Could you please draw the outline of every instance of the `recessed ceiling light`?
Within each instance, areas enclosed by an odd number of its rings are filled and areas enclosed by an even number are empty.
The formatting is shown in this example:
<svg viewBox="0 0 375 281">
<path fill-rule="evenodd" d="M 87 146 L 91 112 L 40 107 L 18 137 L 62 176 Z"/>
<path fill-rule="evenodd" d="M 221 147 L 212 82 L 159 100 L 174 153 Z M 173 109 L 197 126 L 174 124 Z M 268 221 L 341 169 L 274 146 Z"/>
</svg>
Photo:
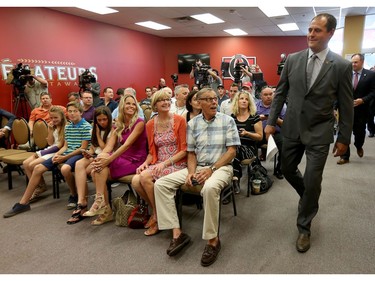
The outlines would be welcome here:
<svg viewBox="0 0 375 281">
<path fill-rule="evenodd" d="M 119 12 L 117 10 L 109 8 L 104 6 L 99 6 L 93 5 L 91 6 L 76 6 L 77 8 L 89 11 L 95 13 L 103 15 L 108 14 L 115 13 Z"/>
<path fill-rule="evenodd" d="M 206 14 L 199 14 L 190 16 L 192 17 L 207 24 L 212 24 L 225 22 L 223 20 L 209 13 L 204 13 Z"/>
<path fill-rule="evenodd" d="M 278 27 L 283 31 L 288 31 L 299 30 L 299 29 L 296 23 L 288 23 L 284 24 L 278 24 Z"/>
<path fill-rule="evenodd" d="M 146 27 L 152 29 L 156 30 L 160 30 L 171 29 L 171 27 L 164 25 L 151 21 L 144 21 L 146 22 L 141 22 L 135 23 L 135 24 Z"/>
<path fill-rule="evenodd" d="M 249 34 L 240 29 L 236 28 L 234 29 L 229 29 L 223 30 L 226 32 L 234 36 L 248 35 Z"/>
<path fill-rule="evenodd" d="M 259 8 L 265 15 L 269 17 L 273 17 L 280 16 L 289 15 L 288 11 L 284 8 L 286 7 L 277 7 L 263 6 L 259 6 Z"/>
</svg>

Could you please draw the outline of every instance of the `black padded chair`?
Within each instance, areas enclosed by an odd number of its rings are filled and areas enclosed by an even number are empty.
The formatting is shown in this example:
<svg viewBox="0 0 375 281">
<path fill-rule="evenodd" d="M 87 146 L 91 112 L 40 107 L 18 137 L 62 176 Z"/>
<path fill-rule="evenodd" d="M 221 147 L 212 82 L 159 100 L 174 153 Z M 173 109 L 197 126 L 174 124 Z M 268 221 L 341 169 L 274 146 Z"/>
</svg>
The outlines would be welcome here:
<svg viewBox="0 0 375 281">
<path fill-rule="evenodd" d="M 180 227 L 182 227 L 182 198 L 184 194 L 190 194 L 198 197 L 199 195 L 199 200 L 203 200 L 200 193 L 203 186 L 201 185 L 192 186 L 188 186 L 184 184 L 177 190 L 176 197 L 176 206 L 179 220 L 180 224 Z M 237 216 L 237 212 L 235 199 L 235 195 L 234 188 L 232 183 L 229 184 L 229 185 L 222 189 L 220 195 L 219 216 L 219 231 L 220 229 L 220 224 L 221 214 L 222 204 L 223 200 L 229 197 L 231 197 L 232 200 L 234 216 Z"/>
</svg>

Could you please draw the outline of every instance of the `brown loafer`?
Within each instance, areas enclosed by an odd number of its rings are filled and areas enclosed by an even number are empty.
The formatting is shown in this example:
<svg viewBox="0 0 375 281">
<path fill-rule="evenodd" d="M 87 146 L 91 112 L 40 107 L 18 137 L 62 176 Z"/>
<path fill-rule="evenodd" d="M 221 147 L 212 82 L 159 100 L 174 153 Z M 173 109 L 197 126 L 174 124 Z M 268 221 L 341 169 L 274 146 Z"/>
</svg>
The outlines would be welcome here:
<svg viewBox="0 0 375 281">
<path fill-rule="evenodd" d="M 179 237 L 172 240 L 168 249 L 167 248 L 167 253 L 169 256 L 173 256 L 180 252 L 184 246 L 188 244 L 190 242 L 191 238 L 187 234 L 183 233 L 181 233 Z"/>
<path fill-rule="evenodd" d="M 364 154 L 364 152 L 363 148 L 359 148 L 358 150 L 357 148 L 357 153 L 360 158 L 362 158 Z"/>
<path fill-rule="evenodd" d="M 344 159 L 340 158 L 337 162 L 338 165 L 342 165 L 350 162 L 349 161 L 348 159 Z"/>
<path fill-rule="evenodd" d="M 300 233 L 298 236 L 296 243 L 296 247 L 297 251 L 303 253 L 309 250 L 310 246 L 310 235 L 308 234 L 304 234 Z"/>
<path fill-rule="evenodd" d="M 221 244 L 219 239 L 218 242 L 216 246 L 213 246 L 208 244 L 206 245 L 202 255 L 201 261 L 201 265 L 206 267 L 214 263 L 216 260 L 220 251 L 221 247 Z"/>
</svg>

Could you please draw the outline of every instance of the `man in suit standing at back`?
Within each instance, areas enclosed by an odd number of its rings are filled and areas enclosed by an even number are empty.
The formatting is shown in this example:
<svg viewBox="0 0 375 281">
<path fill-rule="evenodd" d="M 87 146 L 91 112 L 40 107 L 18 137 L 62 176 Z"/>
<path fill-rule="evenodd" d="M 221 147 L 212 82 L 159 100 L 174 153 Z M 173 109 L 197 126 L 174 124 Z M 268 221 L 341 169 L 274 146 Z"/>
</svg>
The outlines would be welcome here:
<svg viewBox="0 0 375 281">
<path fill-rule="evenodd" d="M 363 68 L 364 60 L 364 55 L 357 53 L 358 54 L 353 54 L 351 58 L 352 62 L 353 74 L 353 88 L 354 92 L 353 96 L 354 116 L 353 132 L 354 136 L 354 146 L 356 147 L 358 156 L 362 158 L 364 154 L 363 145 L 365 141 L 366 131 L 366 124 L 368 119 L 370 102 L 375 98 L 375 72 L 368 70 Z M 347 152 L 341 156 L 337 163 L 340 165 L 344 164 L 349 163 L 350 153 L 350 148 L 349 146 Z"/>
<path fill-rule="evenodd" d="M 308 49 L 289 55 L 286 61 L 278 84 L 265 131 L 267 137 L 275 132 L 276 121 L 286 100 L 288 100 L 288 105 L 282 128 L 283 141 L 281 165 L 283 174 L 287 180 L 297 192 L 300 197 L 298 208 L 297 226 L 299 233 L 296 243 L 296 247 L 299 252 L 306 252 L 310 247 L 311 223 L 318 211 L 323 170 L 328 156 L 330 143 L 334 143 L 334 126 L 335 120 L 333 110 L 333 105 L 336 100 L 340 113 L 339 118 L 339 132 L 333 148 L 334 157 L 339 156 L 345 153 L 350 142 L 353 123 L 352 72 L 351 63 L 328 49 L 328 44 L 335 31 L 337 21 L 331 14 L 319 14 L 313 18 L 310 24 L 307 37 Z M 306 154 L 306 167 L 303 177 L 298 168 L 304 153 Z"/>
</svg>

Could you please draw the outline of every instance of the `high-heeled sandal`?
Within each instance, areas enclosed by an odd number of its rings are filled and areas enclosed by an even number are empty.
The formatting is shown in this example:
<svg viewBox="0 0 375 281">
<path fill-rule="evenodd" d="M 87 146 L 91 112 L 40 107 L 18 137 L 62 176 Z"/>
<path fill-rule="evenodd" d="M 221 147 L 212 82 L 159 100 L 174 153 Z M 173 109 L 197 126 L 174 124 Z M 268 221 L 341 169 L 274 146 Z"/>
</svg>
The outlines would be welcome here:
<svg viewBox="0 0 375 281">
<path fill-rule="evenodd" d="M 83 215 L 83 216 L 88 217 L 104 214 L 106 205 L 104 198 L 104 195 L 100 193 L 97 193 L 95 196 L 95 200 L 89 211 L 85 212 Z"/>
<path fill-rule="evenodd" d="M 145 236 L 151 236 L 155 235 L 161 231 L 159 230 L 157 222 L 155 220 L 155 223 L 148 228 L 144 233 Z"/>
<path fill-rule="evenodd" d="M 80 204 L 79 203 L 73 212 L 71 218 L 66 223 L 70 225 L 75 224 L 86 218 L 82 215 L 85 210 L 87 210 L 87 205 L 84 206 Z"/>
<path fill-rule="evenodd" d="M 109 204 L 104 207 L 104 213 L 99 215 L 98 218 L 91 222 L 91 226 L 92 225 L 96 226 L 101 225 L 107 222 L 113 221 L 114 220 L 113 216 L 113 212 Z"/>
</svg>

